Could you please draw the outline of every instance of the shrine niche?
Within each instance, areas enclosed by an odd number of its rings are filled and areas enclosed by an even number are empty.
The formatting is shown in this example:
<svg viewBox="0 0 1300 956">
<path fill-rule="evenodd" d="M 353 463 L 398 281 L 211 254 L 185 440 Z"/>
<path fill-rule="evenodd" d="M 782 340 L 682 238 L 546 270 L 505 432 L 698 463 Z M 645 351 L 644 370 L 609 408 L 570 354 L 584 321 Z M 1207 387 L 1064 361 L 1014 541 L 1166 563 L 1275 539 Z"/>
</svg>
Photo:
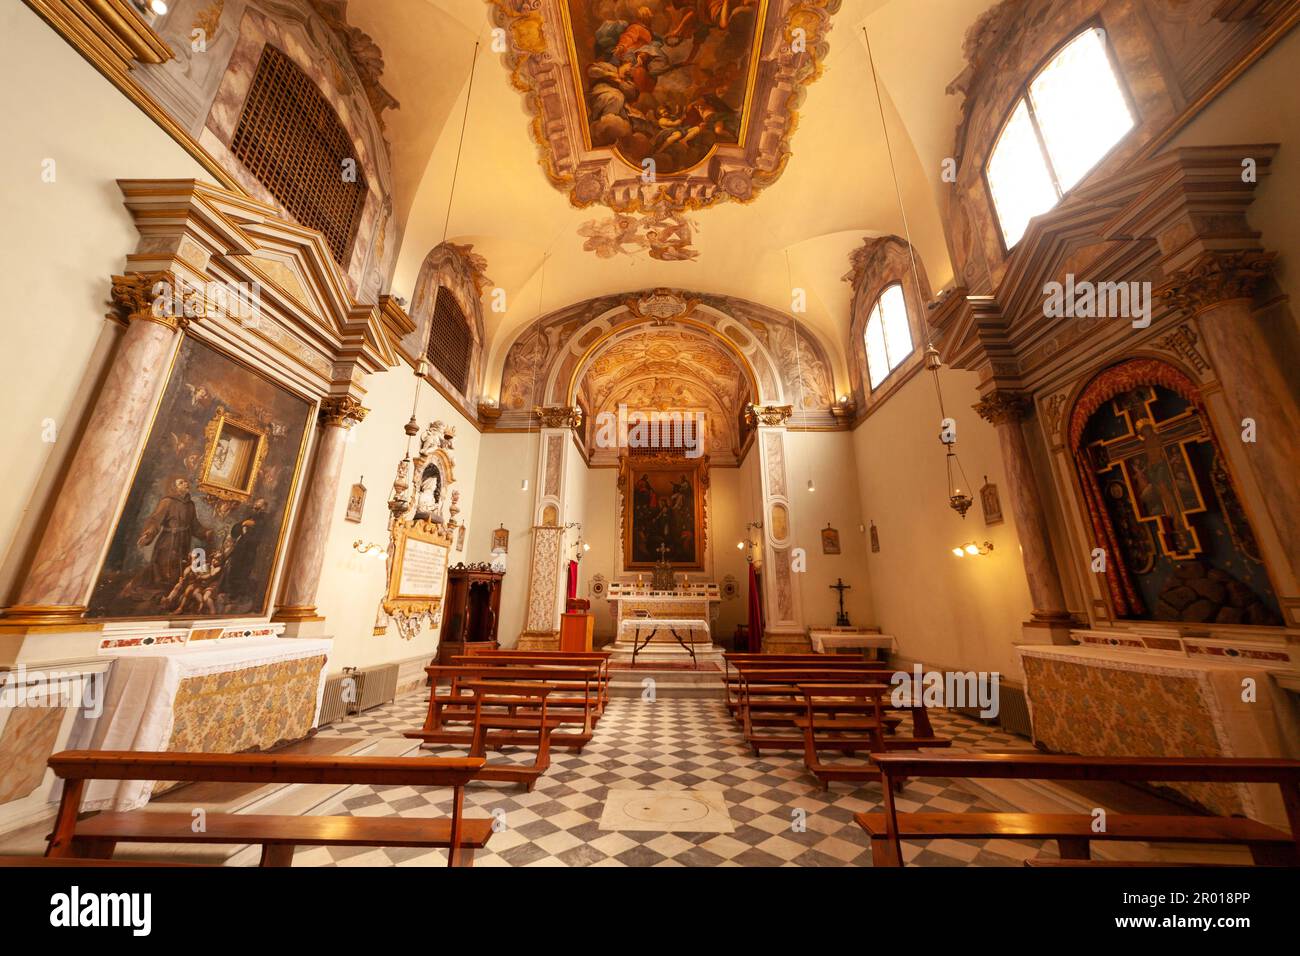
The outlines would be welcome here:
<svg viewBox="0 0 1300 956">
<path fill-rule="evenodd" d="M 267 613 L 269 592 L 306 438 L 309 403 L 188 335 L 180 347 L 85 616 L 97 618 L 144 618 L 253 616 Z"/>
<path fill-rule="evenodd" d="M 578 207 L 601 203 L 620 213 L 636 214 L 652 208 L 657 216 L 706 207 L 723 200 L 749 201 L 780 176 L 790 155 L 790 141 L 806 86 L 820 76 L 833 14 L 841 0 L 742 0 L 696 4 L 657 0 L 605 5 L 575 0 L 491 0 L 494 25 L 503 29 L 509 45 L 503 56 L 513 85 L 523 93 L 546 177 Z M 805 40 L 796 51 L 790 39 L 797 28 Z M 645 160 L 653 160 L 654 176 L 643 179 Z"/>
<path fill-rule="evenodd" d="M 1277 625 L 1282 622 L 1278 602 L 1247 514 L 1239 498 L 1194 383 L 1170 364 L 1139 358 L 1105 370 L 1086 387 L 1076 403 L 1069 424 L 1069 440 L 1096 545 L 1107 554 L 1105 578 L 1114 614 L 1120 618 L 1237 625 Z"/>
<path fill-rule="evenodd" d="M 414 640 L 426 626 L 436 626 L 440 620 L 451 551 L 463 526 L 458 519 L 460 491 L 454 490 L 454 428 L 436 419 L 421 432 L 413 417 L 405 429 L 409 439 L 420 438 L 415 456 L 409 453 L 399 462 L 388 504 L 390 513 L 385 592 L 377 612 L 374 633 L 384 634 L 390 621 L 404 640 Z"/>
<path fill-rule="evenodd" d="M 706 508 L 709 456 L 694 459 L 668 455 L 643 455 L 629 454 L 620 459 L 619 481 L 624 570 L 650 570 L 663 560 L 675 571 L 701 571 L 705 569 L 705 549 L 707 529 Z"/>
</svg>

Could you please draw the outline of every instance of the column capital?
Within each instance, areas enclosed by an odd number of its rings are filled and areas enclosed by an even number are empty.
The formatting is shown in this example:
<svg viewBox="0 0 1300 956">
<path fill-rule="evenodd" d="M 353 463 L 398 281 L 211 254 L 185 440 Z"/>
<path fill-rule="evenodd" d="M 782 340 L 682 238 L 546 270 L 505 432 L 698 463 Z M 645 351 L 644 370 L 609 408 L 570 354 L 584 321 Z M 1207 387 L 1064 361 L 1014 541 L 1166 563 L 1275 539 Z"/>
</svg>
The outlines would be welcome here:
<svg viewBox="0 0 1300 956">
<path fill-rule="evenodd" d="M 751 403 L 745 407 L 745 422 L 752 427 L 757 426 L 775 427 L 784 425 L 793 414 L 793 406 L 789 404 L 783 405 L 759 405 Z"/>
<path fill-rule="evenodd" d="M 1232 250 L 1206 252 L 1186 268 L 1172 273 L 1154 292 L 1156 298 L 1167 301 L 1171 307 L 1186 315 L 1195 315 L 1207 309 L 1228 301 L 1253 298 L 1255 291 L 1271 272 L 1276 253 L 1259 250 Z"/>
<path fill-rule="evenodd" d="M 177 286 L 177 280 L 169 271 L 135 272 L 112 276 L 111 297 L 113 309 L 107 317 L 124 325 L 136 320 L 151 321 L 173 330 L 178 329 L 184 320 L 184 314 L 176 314 L 173 291 Z"/>
<path fill-rule="evenodd" d="M 1022 393 L 1003 390 L 997 390 L 990 393 L 972 407 L 983 419 L 995 425 L 1017 423 L 1027 415 L 1031 404 L 1029 398 Z"/>
<path fill-rule="evenodd" d="M 583 414 L 581 408 L 574 406 L 538 406 L 533 409 L 544 428 L 565 428 L 576 429 L 581 427 L 583 423 Z"/>
<path fill-rule="evenodd" d="M 328 395 L 321 400 L 318 415 L 319 424 L 325 427 L 341 427 L 347 429 L 364 420 L 369 410 L 356 399 L 349 395 Z"/>
</svg>

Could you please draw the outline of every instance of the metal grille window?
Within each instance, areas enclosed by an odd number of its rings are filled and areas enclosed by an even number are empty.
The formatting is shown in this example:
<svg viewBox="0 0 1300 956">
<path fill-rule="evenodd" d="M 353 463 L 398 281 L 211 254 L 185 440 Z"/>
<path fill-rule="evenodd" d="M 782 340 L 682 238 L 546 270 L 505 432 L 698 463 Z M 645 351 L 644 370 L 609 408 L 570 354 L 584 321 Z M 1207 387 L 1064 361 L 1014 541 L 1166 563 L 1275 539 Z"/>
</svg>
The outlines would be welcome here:
<svg viewBox="0 0 1300 956">
<path fill-rule="evenodd" d="M 268 44 L 263 51 L 231 145 L 232 152 L 300 224 L 321 231 L 337 263 L 344 267 L 354 240 L 367 192 L 366 178 L 356 162 L 351 139 L 318 88 L 283 52 Z"/>
<path fill-rule="evenodd" d="M 438 288 L 426 350 L 427 360 L 462 394 L 467 393 L 472 342 L 468 322 L 454 295 L 447 288 Z"/>
</svg>

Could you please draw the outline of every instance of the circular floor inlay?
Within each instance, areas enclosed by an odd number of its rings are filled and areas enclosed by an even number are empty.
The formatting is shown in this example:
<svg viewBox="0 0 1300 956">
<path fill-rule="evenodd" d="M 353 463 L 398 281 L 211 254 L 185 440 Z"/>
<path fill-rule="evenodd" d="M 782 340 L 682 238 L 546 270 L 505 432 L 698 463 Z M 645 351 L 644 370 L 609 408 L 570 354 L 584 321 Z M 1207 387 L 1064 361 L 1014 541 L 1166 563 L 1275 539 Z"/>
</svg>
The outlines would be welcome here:
<svg viewBox="0 0 1300 956">
<path fill-rule="evenodd" d="M 661 797 L 651 797 L 639 796 L 627 802 L 622 809 L 628 817 L 643 822 L 662 824 L 677 824 L 688 823 L 704 819 L 710 812 L 710 806 L 702 800 L 688 795 L 666 793 Z"/>
</svg>

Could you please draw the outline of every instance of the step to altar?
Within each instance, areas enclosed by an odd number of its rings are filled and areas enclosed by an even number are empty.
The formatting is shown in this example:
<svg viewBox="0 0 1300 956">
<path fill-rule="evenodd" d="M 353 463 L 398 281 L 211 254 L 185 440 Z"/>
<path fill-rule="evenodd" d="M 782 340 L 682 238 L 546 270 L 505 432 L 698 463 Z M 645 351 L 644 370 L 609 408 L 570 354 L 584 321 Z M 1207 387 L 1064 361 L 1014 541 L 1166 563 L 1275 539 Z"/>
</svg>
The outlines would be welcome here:
<svg viewBox="0 0 1300 956">
<path fill-rule="evenodd" d="M 647 680 L 653 680 L 655 699 L 671 698 L 724 699 L 723 683 L 724 663 L 721 649 L 707 643 L 694 644 L 695 662 L 686 650 L 675 642 L 668 646 L 656 641 L 636 652 L 636 668 L 632 668 L 632 644 L 617 642 L 606 647 L 612 651 L 610 659 L 610 696 L 624 698 L 641 698 L 647 693 Z"/>
</svg>

